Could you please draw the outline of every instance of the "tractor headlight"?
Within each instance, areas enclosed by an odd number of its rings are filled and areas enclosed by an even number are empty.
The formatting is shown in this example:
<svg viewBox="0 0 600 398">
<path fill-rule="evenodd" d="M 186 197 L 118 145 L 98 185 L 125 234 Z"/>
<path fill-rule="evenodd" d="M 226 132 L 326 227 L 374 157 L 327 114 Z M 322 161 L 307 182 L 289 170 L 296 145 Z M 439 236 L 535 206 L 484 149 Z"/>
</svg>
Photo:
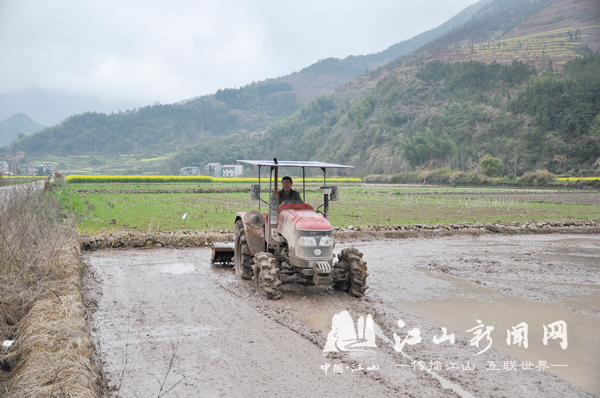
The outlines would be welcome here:
<svg viewBox="0 0 600 398">
<path fill-rule="evenodd" d="M 313 247 L 317 246 L 316 240 L 315 237 L 309 236 L 301 236 L 298 240 L 298 245 L 302 247 Z"/>
<path fill-rule="evenodd" d="M 333 256 L 333 231 L 329 230 L 295 230 L 295 245 L 290 245 L 290 258 L 294 257 L 298 259 L 302 259 L 306 260 L 311 259 L 322 261 L 331 259 Z"/>
<path fill-rule="evenodd" d="M 319 246 L 331 246 L 332 242 L 331 236 L 321 236 L 319 240 Z"/>
</svg>

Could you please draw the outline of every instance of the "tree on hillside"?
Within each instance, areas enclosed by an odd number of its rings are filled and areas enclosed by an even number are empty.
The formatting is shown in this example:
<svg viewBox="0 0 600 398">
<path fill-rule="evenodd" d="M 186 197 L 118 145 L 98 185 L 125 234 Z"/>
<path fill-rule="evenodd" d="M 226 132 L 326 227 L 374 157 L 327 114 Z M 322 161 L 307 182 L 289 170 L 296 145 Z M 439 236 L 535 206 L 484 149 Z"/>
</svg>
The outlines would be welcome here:
<svg viewBox="0 0 600 398">
<path fill-rule="evenodd" d="M 457 151 L 457 147 L 453 140 L 446 134 L 439 137 L 429 128 L 425 128 L 425 131 L 416 133 L 412 138 L 402 141 L 403 154 L 410 163 L 414 165 L 423 165 L 433 160 L 442 160 L 452 153 Z"/>
<path fill-rule="evenodd" d="M 504 168 L 501 161 L 497 158 L 493 157 L 485 157 L 480 163 L 481 168 L 483 173 L 488 176 L 493 177 L 501 177 L 504 172 Z"/>
<path fill-rule="evenodd" d="M 590 135 L 596 147 L 598 152 L 600 153 L 600 112 L 595 118 L 590 129 Z"/>
<path fill-rule="evenodd" d="M 370 116 L 373 111 L 375 107 L 375 98 L 371 95 L 367 95 L 366 97 L 352 105 L 348 112 L 348 118 L 354 122 L 355 122 L 358 127 L 362 128 L 364 121 Z"/>
</svg>

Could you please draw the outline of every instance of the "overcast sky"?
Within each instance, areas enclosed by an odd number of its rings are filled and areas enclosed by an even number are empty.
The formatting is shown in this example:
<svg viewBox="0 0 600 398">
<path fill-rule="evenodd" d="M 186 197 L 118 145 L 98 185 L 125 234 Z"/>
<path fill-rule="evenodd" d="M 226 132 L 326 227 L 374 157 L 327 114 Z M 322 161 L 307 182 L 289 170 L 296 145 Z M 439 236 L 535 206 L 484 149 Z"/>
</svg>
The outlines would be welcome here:
<svg viewBox="0 0 600 398">
<path fill-rule="evenodd" d="M 169 103 L 214 92 L 219 88 L 238 87 L 252 82 L 285 75 L 310 65 L 323 58 L 365 54 L 381 51 L 396 43 L 438 26 L 477 0 L 343 0 L 310 0 L 296 1 L 274 0 L 194 0 L 0 0 L 0 94 L 33 86 L 95 95 L 106 99 L 135 101 L 150 104 L 154 102 Z"/>
</svg>

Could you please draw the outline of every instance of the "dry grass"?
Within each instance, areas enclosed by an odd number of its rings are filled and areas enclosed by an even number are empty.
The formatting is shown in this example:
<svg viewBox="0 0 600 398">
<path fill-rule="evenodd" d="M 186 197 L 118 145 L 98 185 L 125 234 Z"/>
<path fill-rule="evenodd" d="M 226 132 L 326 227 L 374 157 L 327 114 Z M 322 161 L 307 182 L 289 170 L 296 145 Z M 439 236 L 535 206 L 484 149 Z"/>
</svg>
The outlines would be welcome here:
<svg viewBox="0 0 600 398">
<path fill-rule="evenodd" d="M 58 214 L 56 201 L 49 195 L 29 185 L 0 190 L 0 203 L 6 204 L 0 211 L 0 340 L 15 340 L 15 344 L 9 349 L 0 349 L 0 397 L 99 397 L 99 384 L 97 375 L 90 362 L 93 347 L 86 321 L 86 316 L 81 297 L 81 269 L 78 257 L 78 249 L 74 244 L 76 237 L 73 227 L 62 222 Z"/>
</svg>

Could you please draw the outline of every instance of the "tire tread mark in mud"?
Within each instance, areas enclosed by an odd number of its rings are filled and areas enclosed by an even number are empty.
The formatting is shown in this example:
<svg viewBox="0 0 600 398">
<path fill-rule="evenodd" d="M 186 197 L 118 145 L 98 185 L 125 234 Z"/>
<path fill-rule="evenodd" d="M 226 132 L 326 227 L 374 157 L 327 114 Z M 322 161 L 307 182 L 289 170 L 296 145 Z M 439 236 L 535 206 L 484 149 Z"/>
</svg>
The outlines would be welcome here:
<svg viewBox="0 0 600 398">
<path fill-rule="evenodd" d="M 220 283 L 218 285 L 222 290 L 251 304 L 257 312 L 278 324 L 296 333 L 301 337 L 309 341 L 321 350 L 324 348 L 326 341 L 325 337 L 321 331 L 306 325 L 293 317 L 287 316 L 286 311 L 278 310 L 274 302 L 265 300 L 245 290 L 233 289 Z M 378 316 L 379 312 L 386 312 L 375 303 L 379 300 L 376 294 L 359 301 L 352 300 L 351 307 L 352 311 L 358 313 L 372 313 L 377 323 L 382 323 L 384 330 L 393 330 L 393 324 L 388 324 L 386 316 Z M 384 396 L 396 396 L 402 393 L 402 389 L 392 383 L 387 377 L 375 372 L 359 372 L 360 376 L 374 380 L 390 392 Z M 341 352 L 331 355 L 330 359 L 334 359 L 348 365 L 357 361 L 348 353 Z M 430 385 L 437 386 L 437 381 L 427 373 L 418 375 L 418 379 L 425 381 Z M 394 352 L 392 348 L 383 344 L 380 348 L 382 352 L 386 353 L 388 357 L 394 357 L 397 353 Z"/>
</svg>

